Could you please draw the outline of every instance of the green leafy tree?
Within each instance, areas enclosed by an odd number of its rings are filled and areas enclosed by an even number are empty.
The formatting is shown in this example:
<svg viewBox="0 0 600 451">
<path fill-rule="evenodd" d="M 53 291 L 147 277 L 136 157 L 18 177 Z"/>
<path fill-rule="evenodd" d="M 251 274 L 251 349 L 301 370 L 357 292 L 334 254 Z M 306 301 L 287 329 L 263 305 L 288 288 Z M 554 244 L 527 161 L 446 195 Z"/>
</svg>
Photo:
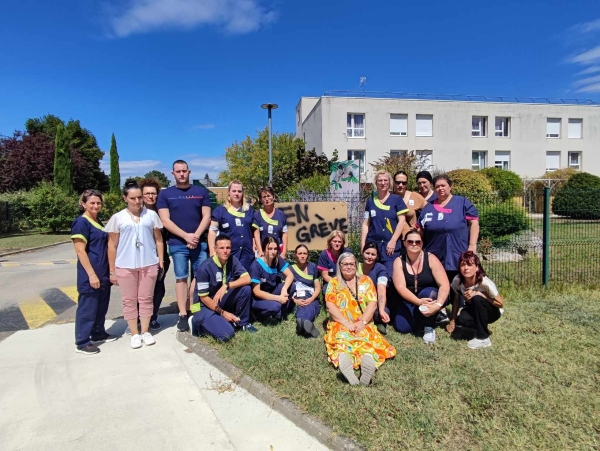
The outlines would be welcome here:
<svg viewBox="0 0 600 451">
<path fill-rule="evenodd" d="M 73 191 L 73 183 L 71 150 L 69 140 L 63 124 L 59 124 L 56 130 L 54 168 L 54 184 L 65 192 L 69 193 Z"/>
<path fill-rule="evenodd" d="M 552 212 L 555 214 L 575 219 L 600 219 L 600 177 L 585 172 L 581 172 L 572 176 L 556 193 L 552 202 Z"/>
<path fill-rule="evenodd" d="M 290 186 L 297 185 L 301 182 L 315 176 L 325 176 L 329 179 L 331 162 L 332 163 L 337 161 L 337 153 L 334 154 L 334 158 L 330 161 L 326 155 L 317 155 L 315 148 L 307 151 L 303 142 L 298 144 L 296 152 L 296 161 L 290 168 L 274 174 L 273 179 L 273 188 L 278 193 L 282 193 L 288 191 Z"/>
<path fill-rule="evenodd" d="M 387 155 L 370 164 L 373 168 L 374 172 L 381 170 L 385 170 L 393 176 L 397 172 L 401 170 L 408 174 L 408 190 L 413 191 L 417 191 L 416 174 L 421 171 L 427 169 L 428 162 L 426 157 L 418 156 L 415 151 L 409 151 L 395 156 Z"/>
<path fill-rule="evenodd" d="M 28 193 L 25 202 L 30 212 L 28 220 L 32 227 L 38 230 L 55 232 L 69 230 L 71 223 L 78 213 L 78 198 L 71 192 L 67 192 L 55 184 L 47 182 L 42 182 Z"/>
<path fill-rule="evenodd" d="M 110 193 L 119 194 L 121 190 L 119 160 L 116 141 L 115 137 L 113 132 L 111 140 L 110 159 L 110 174 L 109 178 L 110 184 Z"/>
<path fill-rule="evenodd" d="M 489 167 L 480 170 L 479 172 L 485 175 L 492 187 L 492 188 L 503 201 L 510 199 L 518 195 L 522 195 L 523 191 L 523 182 L 518 174 L 508 170 L 504 170 L 496 167 Z"/>
<path fill-rule="evenodd" d="M 170 186 L 170 181 L 164 173 L 160 171 L 156 170 L 152 170 L 144 175 L 144 178 L 149 179 L 153 178 L 160 182 L 162 188 L 166 188 Z"/>
</svg>

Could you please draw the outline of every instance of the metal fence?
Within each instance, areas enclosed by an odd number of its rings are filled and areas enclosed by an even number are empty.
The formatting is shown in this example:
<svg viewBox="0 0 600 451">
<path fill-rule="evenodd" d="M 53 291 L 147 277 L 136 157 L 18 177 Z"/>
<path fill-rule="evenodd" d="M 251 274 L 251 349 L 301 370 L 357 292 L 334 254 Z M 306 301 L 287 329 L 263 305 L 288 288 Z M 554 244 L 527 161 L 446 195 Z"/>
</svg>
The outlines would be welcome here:
<svg viewBox="0 0 600 451">
<path fill-rule="evenodd" d="M 600 190 L 589 190 L 571 193 L 573 201 L 567 203 L 567 211 L 563 208 L 560 215 L 552 213 L 553 192 L 551 187 L 537 187 L 524 191 L 522 195 L 507 199 L 496 196 L 472 196 L 471 200 L 478 209 L 480 221 L 480 231 L 478 251 L 486 271 L 495 282 L 501 285 L 516 285 L 520 286 L 550 284 L 597 284 L 600 279 Z M 372 193 L 364 191 L 359 194 L 322 194 L 306 193 L 294 198 L 279 199 L 283 201 L 314 202 L 325 201 L 341 201 L 348 203 L 348 240 L 351 248 L 358 256 L 360 244 L 360 233 L 366 199 Z M 582 211 L 581 201 L 588 199 Z M 536 208 L 531 208 L 534 197 Z"/>
</svg>

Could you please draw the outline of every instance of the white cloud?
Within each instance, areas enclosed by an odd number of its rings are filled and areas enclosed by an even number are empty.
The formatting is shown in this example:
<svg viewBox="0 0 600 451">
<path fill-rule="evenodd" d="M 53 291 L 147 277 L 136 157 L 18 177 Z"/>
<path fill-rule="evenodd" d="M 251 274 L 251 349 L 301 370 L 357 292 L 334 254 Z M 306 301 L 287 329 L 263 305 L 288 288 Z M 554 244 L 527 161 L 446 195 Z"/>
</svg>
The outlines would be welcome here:
<svg viewBox="0 0 600 451">
<path fill-rule="evenodd" d="M 111 18 L 110 23 L 111 35 L 115 37 L 122 37 L 164 29 L 182 29 L 186 30 L 205 25 L 211 25 L 219 27 L 232 34 L 245 34 L 255 31 L 272 22 L 276 19 L 276 13 L 258 4 L 258 0 L 130 0 L 128 5 L 122 13 Z"/>
<path fill-rule="evenodd" d="M 582 86 L 596 83 L 600 82 L 600 75 L 596 75 L 596 76 L 586 78 L 578 80 L 573 83 L 573 86 Z"/>
<path fill-rule="evenodd" d="M 587 64 L 591 64 L 597 61 L 600 61 L 600 45 L 595 47 L 571 57 L 569 61 L 572 63 L 587 65 Z"/>
<path fill-rule="evenodd" d="M 142 176 L 153 169 L 162 170 L 163 165 L 161 161 L 157 160 L 139 160 L 135 161 L 119 161 L 119 167 L 121 178 L 133 176 Z M 106 174 L 110 174 L 110 160 L 101 160 L 100 164 L 101 168 Z"/>
<path fill-rule="evenodd" d="M 596 84 L 591 84 L 582 88 L 577 90 L 576 92 L 579 93 L 600 93 L 600 83 L 594 83 Z"/>
<path fill-rule="evenodd" d="M 203 130 L 214 129 L 215 127 L 216 126 L 212 123 L 207 123 L 205 124 L 199 124 L 192 127 L 192 130 Z"/>
<path fill-rule="evenodd" d="M 572 29 L 577 32 L 585 34 L 590 33 L 597 31 L 600 31 L 600 19 L 595 19 L 595 20 L 575 25 Z"/>
<path fill-rule="evenodd" d="M 204 158 L 200 157 L 188 160 L 189 167 L 192 172 L 192 179 L 202 179 L 207 172 L 211 178 L 216 181 L 217 176 L 219 173 L 227 168 L 225 157 L 210 157 Z"/>
<path fill-rule="evenodd" d="M 600 66 L 591 66 L 575 74 L 577 76 L 595 74 L 594 73 L 600 72 Z"/>
</svg>

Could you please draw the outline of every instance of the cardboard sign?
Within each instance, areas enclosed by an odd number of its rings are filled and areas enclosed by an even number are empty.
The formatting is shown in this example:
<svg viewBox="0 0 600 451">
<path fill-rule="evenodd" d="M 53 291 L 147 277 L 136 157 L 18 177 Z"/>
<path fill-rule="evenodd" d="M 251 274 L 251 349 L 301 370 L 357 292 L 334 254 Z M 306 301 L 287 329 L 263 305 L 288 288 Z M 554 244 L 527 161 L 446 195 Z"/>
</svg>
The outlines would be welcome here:
<svg viewBox="0 0 600 451">
<path fill-rule="evenodd" d="M 279 209 L 286 215 L 288 230 L 288 250 L 293 251 L 298 244 L 303 244 L 307 246 L 309 250 L 322 250 L 327 248 L 327 243 L 326 239 L 333 230 L 339 230 L 346 234 L 348 233 L 347 204 L 344 202 L 290 202 L 286 203 L 277 203 L 275 207 Z"/>
</svg>

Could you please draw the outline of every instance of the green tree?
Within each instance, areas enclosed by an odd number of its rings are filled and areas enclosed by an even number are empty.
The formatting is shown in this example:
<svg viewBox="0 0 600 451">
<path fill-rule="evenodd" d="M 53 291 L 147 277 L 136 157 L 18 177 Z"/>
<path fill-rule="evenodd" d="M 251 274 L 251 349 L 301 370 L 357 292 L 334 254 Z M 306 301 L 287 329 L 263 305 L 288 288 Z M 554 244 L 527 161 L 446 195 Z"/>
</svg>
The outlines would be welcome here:
<svg viewBox="0 0 600 451">
<path fill-rule="evenodd" d="M 170 181 L 164 173 L 160 171 L 156 170 L 152 170 L 144 175 L 144 178 L 148 179 L 152 178 L 158 180 L 161 185 L 162 188 L 166 188 L 170 186 Z"/>
<path fill-rule="evenodd" d="M 426 170 L 428 165 L 428 161 L 425 157 L 417 155 L 415 151 L 409 151 L 395 156 L 387 155 L 380 158 L 371 164 L 374 172 L 381 170 L 387 170 L 392 176 L 397 172 L 401 170 L 407 173 L 408 177 L 408 190 L 413 191 L 417 191 L 416 174 L 421 171 Z"/>
<path fill-rule="evenodd" d="M 54 166 L 54 184 L 68 194 L 73 191 L 73 183 L 71 149 L 68 137 L 65 129 L 63 125 L 59 124 L 56 130 Z"/>
<path fill-rule="evenodd" d="M 110 184 L 110 193 L 119 194 L 121 190 L 120 175 L 119 163 L 119 159 L 115 137 L 113 132 L 111 140 L 110 159 L 110 174 L 109 178 Z"/>
</svg>

